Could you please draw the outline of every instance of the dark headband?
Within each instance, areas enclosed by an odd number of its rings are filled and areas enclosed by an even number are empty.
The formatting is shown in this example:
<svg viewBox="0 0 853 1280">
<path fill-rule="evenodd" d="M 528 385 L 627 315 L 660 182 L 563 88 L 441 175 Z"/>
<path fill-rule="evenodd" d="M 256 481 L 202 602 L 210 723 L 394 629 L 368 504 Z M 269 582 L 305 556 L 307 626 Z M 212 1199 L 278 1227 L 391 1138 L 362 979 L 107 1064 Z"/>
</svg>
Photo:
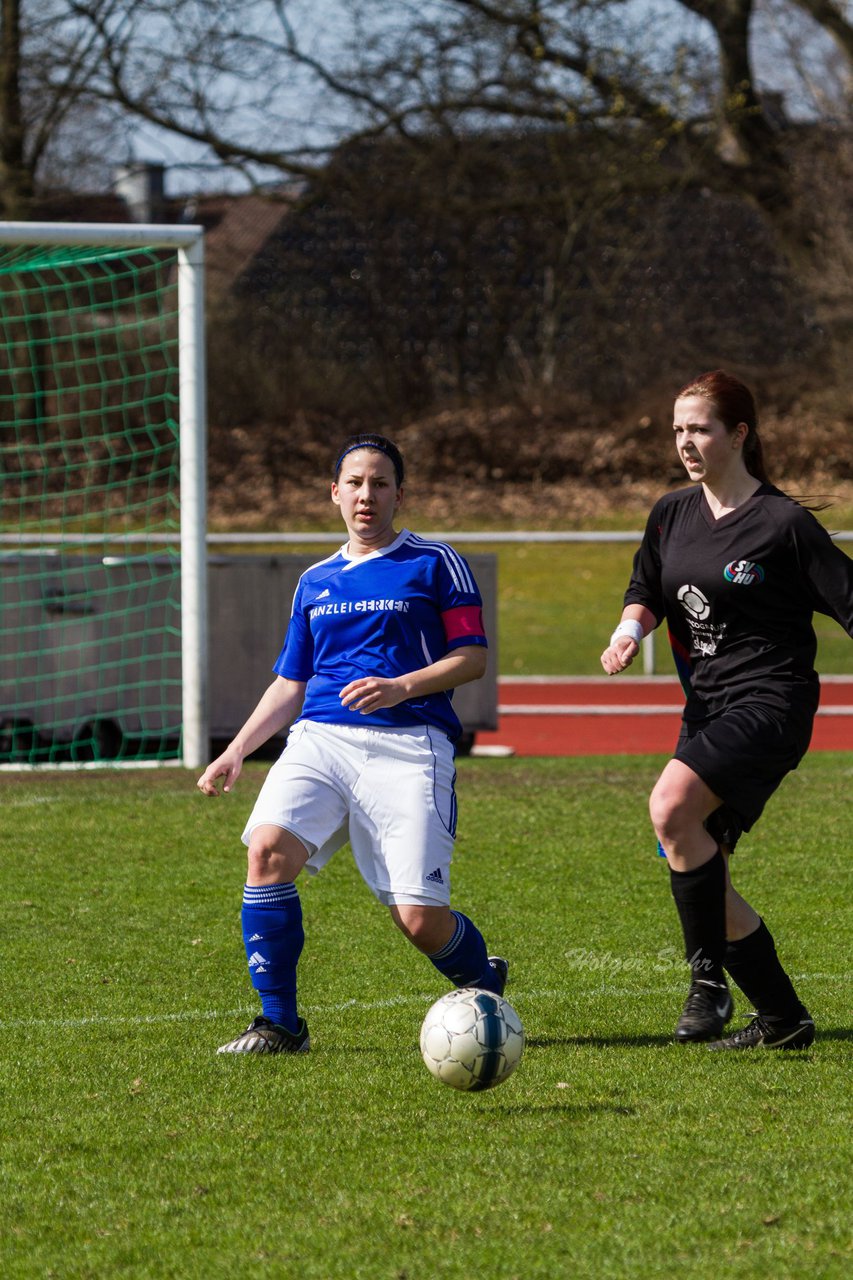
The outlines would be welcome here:
<svg viewBox="0 0 853 1280">
<path fill-rule="evenodd" d="M 380 452 L 391 460 L 398 484 L 402 483 L 399 473 L 399 464 L 389 449 L 380 443 L 370 442 L 361 442 L 350 445 L 341 452 L 335 464 L 334 473 L 337 478 L 344 459 L 352 452 L 364 449 L 371 449 Z"/>
</svg>

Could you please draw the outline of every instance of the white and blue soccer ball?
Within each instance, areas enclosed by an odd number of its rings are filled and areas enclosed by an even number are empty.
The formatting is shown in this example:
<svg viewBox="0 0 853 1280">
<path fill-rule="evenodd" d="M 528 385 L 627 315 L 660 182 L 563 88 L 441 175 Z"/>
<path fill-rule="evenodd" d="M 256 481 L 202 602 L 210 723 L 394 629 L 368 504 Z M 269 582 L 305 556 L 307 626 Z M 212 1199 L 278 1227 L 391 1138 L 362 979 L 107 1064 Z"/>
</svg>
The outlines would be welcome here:
<svg viewBox="0 0 853 1280">
<path fill-rule="evenodd" d="M 504 998 L 486 990 L 477 988 L 459 988 L 449 992 L 433 1004 L 424 1018 L 420 1033 L 420 1048 L 423 1059 L 430 1072 L 444 1084 L 461 1091 L 479 1091 L 499 1085 L 509 1077 L 519 1064 L 524 1046 L 524 1029 L 516 1011 Z"/>
</svg>

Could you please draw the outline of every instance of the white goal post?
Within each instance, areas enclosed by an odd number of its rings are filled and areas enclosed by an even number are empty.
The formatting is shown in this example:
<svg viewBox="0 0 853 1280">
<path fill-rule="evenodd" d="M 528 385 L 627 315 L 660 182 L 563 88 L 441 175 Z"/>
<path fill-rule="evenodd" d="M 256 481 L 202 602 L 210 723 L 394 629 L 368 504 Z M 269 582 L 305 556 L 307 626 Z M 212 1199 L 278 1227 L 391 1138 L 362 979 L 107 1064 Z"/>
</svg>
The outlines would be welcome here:
<svg viewBox="0 0 853 1280">
<path fill-rule="evenodd" d="M 205 764 L 209 748 L 207 699 L 208 687 L 206 515 L 206 386 L 205 363 L 204 228 L 196 225 L 0 222 L 0 246 L 88 246 L 131 250 L 175 250 L 177 255 L 177 303 L 178 307 L 180 547 L 182 757 L 184 766 L 195 769 Z M 37 534 L 4 536 L 3 542 L 15 541 L 17 545 L 38 544 Z M 75 541 L 86 542 L 86 535 L 79 535 Z"/>
</svg>

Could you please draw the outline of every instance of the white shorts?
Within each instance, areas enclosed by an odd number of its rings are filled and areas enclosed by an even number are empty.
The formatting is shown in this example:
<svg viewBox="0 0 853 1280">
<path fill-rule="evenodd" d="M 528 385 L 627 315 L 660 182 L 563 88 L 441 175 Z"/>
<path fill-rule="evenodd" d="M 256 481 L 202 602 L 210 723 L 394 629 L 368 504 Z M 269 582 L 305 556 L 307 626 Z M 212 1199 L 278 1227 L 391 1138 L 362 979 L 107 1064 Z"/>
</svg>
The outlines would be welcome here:
<svg viewBox="0 0 853 1280">
<path fill-rule="evenodd" d="M 428 726 L 403 729 L 341 726 L 302 720 L 292 727 L 283 753 L 269 771 L 243 833 L 243 842 L 248 845 L 254 828 L 268 823 L 288 830 L 304 844 L 310 855 L 306 867 L 312 875 L 321 870 L 336 851 L 349 839 L 358 870 L 369 888 L 383 904 L 449 905 L 450 897 L 450 864 L 455 837 L 457 810 L 453 745 L 444 733 Z"/>
</svg>

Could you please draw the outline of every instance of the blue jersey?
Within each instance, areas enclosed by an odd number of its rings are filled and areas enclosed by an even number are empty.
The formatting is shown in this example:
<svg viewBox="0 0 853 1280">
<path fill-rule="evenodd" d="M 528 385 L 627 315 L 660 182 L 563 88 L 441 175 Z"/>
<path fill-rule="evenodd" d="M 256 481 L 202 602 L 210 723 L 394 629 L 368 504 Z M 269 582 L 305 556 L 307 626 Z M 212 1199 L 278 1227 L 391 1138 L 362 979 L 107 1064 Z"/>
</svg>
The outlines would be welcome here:
<svg viewBox="0 0 853 1280">
<path fill-rule="evenodd" d="M 486 645 L 480 593 L 467 562 L 449 546 L 402 530 L 394 542 L 364 557 L 349 557 L 345 547 L 305 571 L 297 584 L 287 636 L 274 668 L 277 675 L 307 684 L 300 718 L 330 723 L 402 727 L 433 724 L 455 741 L 462 727 L 451 705 L 451 691 L 431 694 L 362 715 L 342 706 L 339 695 L 345 684 L 366 676 L 393 678 L 430 665 L 461 645 Z"/>
</svg>

